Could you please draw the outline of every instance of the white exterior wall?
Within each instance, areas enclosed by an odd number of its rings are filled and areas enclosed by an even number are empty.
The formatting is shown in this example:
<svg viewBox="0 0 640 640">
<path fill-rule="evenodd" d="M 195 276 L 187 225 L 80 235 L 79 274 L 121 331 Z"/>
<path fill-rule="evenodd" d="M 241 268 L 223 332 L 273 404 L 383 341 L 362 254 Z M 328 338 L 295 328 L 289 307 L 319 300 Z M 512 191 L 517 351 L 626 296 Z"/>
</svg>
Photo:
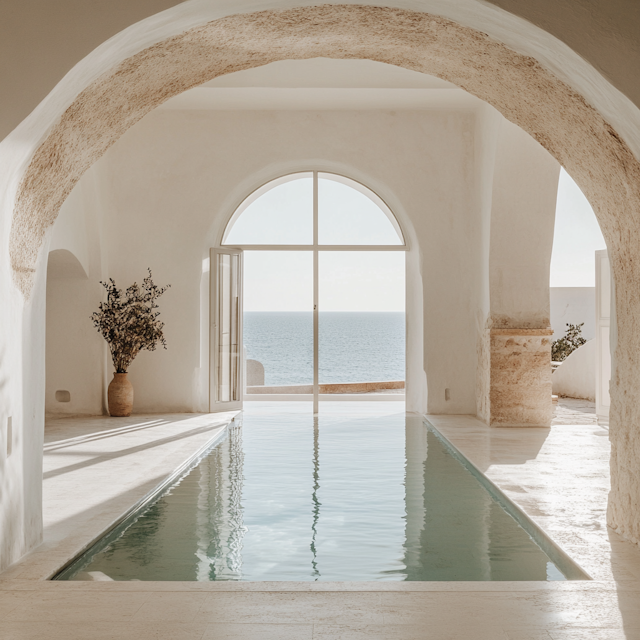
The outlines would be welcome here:
<svg viewBox="0 0 640 640">
<path fill-rule="evenodd" d="M 592 340 L 595 336 L 595 320 L 596 316 L 595 305 L 595 287 L 550 287 L 550 296 L 551 326 L 554 331 L 552 339 L 556 340 L 564 336 L 566 331 L 566 324 L 585 324 L 582 328 L 582 336 L 587 340 Z"/>
<path fill-rule="evenodd" d="M 578 398 L 595 401 L 596 393 L 596 365 L 597 349 L 596 340 L 592 339 L 570 354 L 555 371 L 552 376 L 552 384 L 553 394 L 565 397 Z"/>
</svg>

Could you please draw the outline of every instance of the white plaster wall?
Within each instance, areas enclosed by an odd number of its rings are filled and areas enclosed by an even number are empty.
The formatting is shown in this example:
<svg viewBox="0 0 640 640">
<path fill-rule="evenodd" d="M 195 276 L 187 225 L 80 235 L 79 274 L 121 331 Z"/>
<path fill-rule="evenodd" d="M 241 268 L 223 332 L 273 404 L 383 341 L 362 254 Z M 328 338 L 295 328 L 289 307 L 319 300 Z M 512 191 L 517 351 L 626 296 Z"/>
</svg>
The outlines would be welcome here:
<svg viewBox="0 0 640 640">
<path fill-rule="evenodd" d="M 616 354 L 617 345 L 616 292 L 615 282 L 612 277 L 611 263 L 608 250 L 597 250 L 595 254 L 596 260 L 596 326 L 595 330 L 596 354 L 596 412 L 598 423 L 608 425 L 611 411 L 612 399 L 612 381 L 615 385 L 615 360 L 623 354 Z"/>
<path fill-rule="evenodd" d="M 490 416 L 490 347 L 491 303 L 489 269 L 490 261 L 492 208 L 494 175 L 499 134 L 503 118 L 497 111 L 488 105 L 484 105 L 478 112 L 475 133 L 475 195 L 480 215 L 480 233 L 478 237 L 480 253 L 479 267 L 476 273 L 479 290 L 479 306 L 476 316 L 476 350 L 477 354 L 476 371 L 476 413 L 480 419 L 489 422 Z"/>
<path fill-rule="evenodd" d="M 71 414 L 82 414 L 99 415 L 103 413 L 103 377 L 104 343 L 89 321 L 90 315 L 102 297 L 95 284 L 82 270 L 75 275 L 59 273 L 50 260 L 47 280 L 46 341 L 46 371 L 45 412 L 50 415 Z M 59 390 L 70 391 L 71 402 L 59 402 L 54 395 Z"/>
<path fill-rule="evenodd" d="M 141 353 L 131 367 L 136 412 L 207 410 L 207 250 L 220 238 L 224 225 L 238 204 L 258 185 L 287 172 L 313 168 L 335 171 L 356 178 L 380 194 L 404 224 L 409 240 L 407 287 L 407 395 L 409 408 L 432 413 L 482 413 L 477 387 L 489 375 L 480 346 L 494 308 L 510 314 L 512 325 L 521 326 L 515 315 L 525 304 L 530 323 L 535 303 L 544 308 L 553 223 L 553 198 L 533 198 L 534 179 L 541 194 L 555 193 L 558 167 L 540 146 L 488 106 L 477 110 L 294 112 L 157 110 L 128 132 L 80 185 L 86 192 L 99 175 L 109 269 L 103 272 L 121 287 L 143 278 L 149 265 L 158 284 L 172 284 L 160 303 L 169 349 Z M 497 281 L 490 293 L 489 272 L 508 273 L 510 279 Z M 71 200 L 57 229 L 64 229 L 78 199 Z M 517 180 L 511 171 L 526 164 L 528 180 Z M 514 251 L 510 244 L 524 244 L 523 237 L 535 249 Z M 92 310 L 85 301 L 77 315 L 89 316 Z M 48 383 L 47 398 L 63 385 Z M 531 225 L 535 215 L 542 221 Z"/>
<path fill-rule="evenodd" d="M 424 331 L 424 288 L 422 272 L 423 257 L 419 244 L 406 254 L 406 329 L 407 342 L 406 361 L 405 396 L 406 408 L 420 413 L 427 413 L 429 406 L 429 393 L 424 362 L 425 354 Z"/>
<path fill-rule="evenodd" d="M 203 261 L 239 202 L 259 184 L 288 172 L 312 168 L 332 170 L 356 178 L 379 193 L 415 235 L 408 258 L 408 314 L 407 393 L 410 408 L 438 413 L 476 413 L 476 396 L 479 332 L 489 314 L 489 245 L 494 236 L 490 216 L 496 216 L 494 191 L 511 189 L 506 206 L 499 210 L 501 230 L 497 237 L 508 245 L 508 235 L 521 233 L 540 250 L 539 235 L 547 251 L 503 255 L 492 249 L 508 272 L 509 260 L 519 260 L 516 273 L 528 275 L 501 284 L 501 296 L 511 296 L 511 313 L 531 295 L 520 288 L 534 284 L 539 295 L 548 285 L 548 268 L 545 264 L 553 230 L 553 202 L 531 197 L 532 182 L 513 184 L 513 174 L 502 178 L 494 171 L 497 135 L 506 126 L 508 145 L 498 172 L 509 171 L 516 160 L 542 170 L 530 170 L 532 180 L 544 181 L 544 193 L 555 193 L 558 165 L 533 141 L 487 106 L 480 111 L 362 112 L 156 111 L 130 130 L 105 157 L 100 170 L 109 189 L 106 231 L 111 275 L 121 287 L 141 279 L 149 265 L 158 284 L 172 284 L 161 305 L 169 349 L 142 353 L 131 366 L 136 411 L 189 411 L 206 409 L 206 319 L 202 314 L 207 305 Z M 543 222 L 532 226 L 530 219 L 543 210 Z"/>
<path fill-rule="evenodd" d="M 549 273 L 560 165 L 547 151 L 520 128 L 503 119 L 500 128 L 493 187 L 490 264 L 491 315 L 494 327 L 545 328 L 549 327 Z"/>
<path fill-rule="evenodd" d="M 91 323 L 90 317 L 103 298 L 103 289 L 99 283 L 104 277 L 101 224 L 101 208 L 105 203 L 96 181 L 97 169 L 92 169 L 74 190 L 63 206 L 53 229 L 50 243 L 46 287 L 46 357 L 45 412 L 50 415 L 71 414 L 101 415 L 104 411 L 105 366 L 107 359 L 106 345 Z M 71 402 L 59 402 L 54 395 L 59 390 L 69 391 Z"/>
<path fill-rule="evenodd" d="M 595 337 L 595 287 L 550 287 L 550 294 L 551 326 L 554 331 L 552 339 L 557 340 L 566 334 L 566 324 L 577 324 L 584 323 L 582 330 L 582 336 L 589 341 Z"/>
<path fill-rule="evenodd" d="M 129 371 L 135 390 L 135 411 L 189 411 L 202 407 L 202 262 L 238 203 L 257 186 L 278 175 L 302 169 L 315 168 L 339 172 L 359 180 L 382 196 L 403 224 L 416 230 L 409 261 L 416 267 L 407 279 L 409 323 L 417 329 L 406 360 L 411 381 L 407 392 L 416 409 L 426 410 L 425 374 L 419 352 L 422 340 L 431 412 L 475 413 L 476 317 L 481 256 L 476 240 L 480 224 L 473 184 L 475 114 L 469 111 L 449 112 L 255 112 L 156 111 L 132 128 L 106 155 L 100 168 L 110 189 L 105 225 L 111 275 L 121 287 L 141 279 L 149 265 L 158 284 L 172 284 L 160 303 L 169 350 L 140 354 Z M 445 405 L 444 388 L 450 388 L 450 399 Z"/>
<path fill-rule="evenodd" d="M 44 378 L 45 292 L 46 254 L 42 254 L 38 262 L 34 296 L 27 304 L 11 284 L 7 260 L 0 260 L 0 531 L 0 570 L 40 543 L 42 539 L 42 460 L 44 409 Z M 8 232 L 4 217 L 1 224 L 3 233 Z M 7 441 L 11 432 L 11 444 Z"/>
<path fill-rule="evenodd" d="M 34 0 L 27 5 L 13 0 L 11 15 L 1 23 L 0 48 L 7 59 L 18 60 L 2 78 L 3 95 L 16 96 L 2 113 L 0 124 L 2 137 L 23 119 L 53 86 L 53 92 L 44 100 L 49 108 L 65 108 L 69 89 L 75 94 L 114 63 L 162 39 L 203 23 L 232 13 L 318 4 L 313 0 L 195 0 L 177 3 L 166 0 L 133 0 L 112 2 L 108 7 L 81 8 L 69 0 L 58 0 L 54 9 L 47 0 Z M 637 128 L 638 110 L 629 98 L 639 104 L 636 77 L 637 48 L 628 34 L 633 32 L 639 17 L 629 9 L 628 0 L 614 0 L 593 5 L 588 12 L 575 3 L 544 0 L 524 4 L 521 0 L 493 0 L 493 5 L 485 0 L 387 0 L 383 5 L 429 12 L 475 28 L 517 51 L 532 56 L 594 104 L 637 151 L 640 144 Z M 379 0 L 343 0 L 345 4 L 380 5 Z M 71 72 L 58 86 L 54 86 L 70 68 Z M 30 29 L 16 30 L 16 24 L 28 25 Z M 48 17 L 35 22 L 30 19 L 35 15 Z M 172 4 L 178 5 L 167 11 L 160 10 Z M 585 16 L 592 24 L 584 24 Z"/>
<path fill-rule="evenodd" d="M 57 250 L 66 250 L 73 254 L 81 266 L 86 276 L 89 271 L 89 243 L 87 227 L 90 221 L 86 211 L 85 194 L 91 179 L 85 181 L 84 186 L 73 190 L 63 205 L 53 228 L 49 245 L 49 252 Z"/>
<path fill-rule="evenodd" d="M 597 348 L 596 341 L 592 339 L 570 354 L 555 371 L 552 376 L 552 386 L 553 394 L 566 397 L 579 398 L 595 401 L 596 383 L 596 360 Z"/>
<path fill-rule="evenodd" d="M 482 256 L 477 274 L 480 293 L 480 305 L 477 320 L 477 366 L 476 395 L 477 415 L 488 424 L 491 420 L 490 392 L 492 359 L 499 356 L 490 352 L 490 328 L 546 328 L 549 324 L 549 265 L 552 247 L 556 196 L 560 166 L 545 149 L 518 127 L 507 121 L 488 106 L 478 114 L 482 124 L 476 132 L 477 160 L 476 195 L 481 213 L 482 231 L 477 240 Z"/>
</svg>

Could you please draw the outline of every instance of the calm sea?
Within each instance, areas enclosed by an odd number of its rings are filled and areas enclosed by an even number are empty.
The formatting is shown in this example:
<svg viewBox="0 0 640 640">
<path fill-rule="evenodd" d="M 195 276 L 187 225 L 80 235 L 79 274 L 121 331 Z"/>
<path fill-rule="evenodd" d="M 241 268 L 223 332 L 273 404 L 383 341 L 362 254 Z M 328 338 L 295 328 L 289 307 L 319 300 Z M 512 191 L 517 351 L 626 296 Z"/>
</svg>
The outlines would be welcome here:
<svg viewBox="0 0 640 640">
<path fill-rule="evenodd" d="M 330 383 L 405 380 L 405 314 L 401 312 L 321 312 L 319 319 L 319 374 L 321 383 Z M 313 383 L 313 321 L 311 312 L 244 312 L 244 340 L 248 358 L 258 360 L 265 366 L 265 385 L 308 384 Z"/>
</svg>

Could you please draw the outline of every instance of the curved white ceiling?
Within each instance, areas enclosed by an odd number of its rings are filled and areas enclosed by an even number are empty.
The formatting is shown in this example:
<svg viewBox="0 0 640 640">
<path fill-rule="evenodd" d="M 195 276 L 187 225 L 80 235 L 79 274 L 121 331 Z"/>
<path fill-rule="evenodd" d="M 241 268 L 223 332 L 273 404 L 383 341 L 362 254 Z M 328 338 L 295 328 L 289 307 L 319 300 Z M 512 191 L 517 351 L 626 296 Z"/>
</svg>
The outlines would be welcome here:
<svg viewBox="0 0 640 640">
<path fill-rule="evenodd" d="M 165 110 L 273 110 L 388 109 L 405 110 L 443 108 L 474 108 L 482 102 L 454 85 L 438 78 L 391 65 L 368 60 L 342 60 L 317 58 L 305 60 L 286 60 L 222 76 L 173 98 L 159 108 Z"/>
</svg>

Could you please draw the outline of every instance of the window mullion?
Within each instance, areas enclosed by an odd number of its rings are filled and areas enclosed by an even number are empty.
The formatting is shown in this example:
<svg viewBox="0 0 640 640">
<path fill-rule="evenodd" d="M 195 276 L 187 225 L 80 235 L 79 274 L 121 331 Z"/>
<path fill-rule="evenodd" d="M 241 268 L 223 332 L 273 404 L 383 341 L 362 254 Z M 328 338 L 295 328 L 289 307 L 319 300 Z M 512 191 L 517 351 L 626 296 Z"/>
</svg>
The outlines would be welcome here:
<svg viewBox="0 0 640 640">
<path fill-rule="evenodd" d="M 313 310 L 313 349 L 314 353 L 313 358 L 314 375 L 313 390 L 313 413 L 317 414 L 319 410 L 319 275 L 318 271 L 319 265 L 318 240 L 318 172 L 314 170 L 313 175 Z"/>
</svg>

